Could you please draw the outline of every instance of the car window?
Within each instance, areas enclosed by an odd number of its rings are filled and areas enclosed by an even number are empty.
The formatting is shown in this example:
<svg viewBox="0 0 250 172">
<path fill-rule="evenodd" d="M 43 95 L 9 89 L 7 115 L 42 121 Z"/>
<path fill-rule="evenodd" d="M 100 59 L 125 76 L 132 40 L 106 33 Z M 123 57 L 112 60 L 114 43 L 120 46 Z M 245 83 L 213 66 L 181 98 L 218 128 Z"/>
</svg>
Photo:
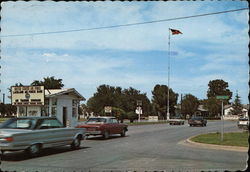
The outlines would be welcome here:
<svg viewBox="0 0 250 172">
<path fill-rule="evenodd" d="M 111 119 L 111 123 L 118 123 L 117 119 L 113 119 L 115 118 Z"/>
<path fill-rule="evenodd" d="M 45 121 L 44 119 L 38 128 L 41 129 L 57 128 L 60 128 L 64 126 L 56 119 L 45 119 Z"/>
<path fill-rule="evenodd" d="M 90 124 L 102 124 L 107 122 L 108 121 L 104 118 L 89 118 L 87 122 L 85 123 Z"/>
<path fill-rule="evenodd" d="M 30 119 L 13 119 L 8 121 L 2 125 L 1 124 L 1 128 L 17 129 L 32 129 L 34 125 L 35 121 L 36 120 Z"/>
</svg>

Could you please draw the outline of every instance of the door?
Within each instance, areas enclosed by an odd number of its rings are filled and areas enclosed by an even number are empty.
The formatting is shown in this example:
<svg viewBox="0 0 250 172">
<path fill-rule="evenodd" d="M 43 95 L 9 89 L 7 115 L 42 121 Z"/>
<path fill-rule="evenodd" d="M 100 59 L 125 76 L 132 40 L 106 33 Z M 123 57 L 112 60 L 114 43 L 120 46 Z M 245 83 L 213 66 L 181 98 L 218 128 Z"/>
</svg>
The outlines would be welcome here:
<svg viewBox="0 0 250 172">
<path fill-rule="evenodd" d="M 67 107 L 63 107 L 63 126 L 66 127 L 67 125 Z"/>
</svg>

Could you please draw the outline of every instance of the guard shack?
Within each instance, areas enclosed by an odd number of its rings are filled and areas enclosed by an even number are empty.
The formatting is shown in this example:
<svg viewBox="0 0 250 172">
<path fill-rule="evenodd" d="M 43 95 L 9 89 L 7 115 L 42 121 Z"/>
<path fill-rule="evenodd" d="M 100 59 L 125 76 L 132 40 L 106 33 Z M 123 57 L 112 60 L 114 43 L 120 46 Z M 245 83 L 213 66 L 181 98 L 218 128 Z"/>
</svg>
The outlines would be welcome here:
<svg viewBox="0 0 250 172">
<path fill-rule="evenodd" d="M 17 107 L 17 117 L 26 116 L 45 116 L 56 117 L 62 122 L 64 126 L 68 126 L 75 127 L 77 124 L 79 114 L 78 113 L 78 109 L 80 102 L 85 100 L 85 98 L 73 88 L 65 89 L 44 89 L 44 86 L 20 86 L 16 87 L 11 87 L 11 101 L 13 105 Z"/>
</svg>

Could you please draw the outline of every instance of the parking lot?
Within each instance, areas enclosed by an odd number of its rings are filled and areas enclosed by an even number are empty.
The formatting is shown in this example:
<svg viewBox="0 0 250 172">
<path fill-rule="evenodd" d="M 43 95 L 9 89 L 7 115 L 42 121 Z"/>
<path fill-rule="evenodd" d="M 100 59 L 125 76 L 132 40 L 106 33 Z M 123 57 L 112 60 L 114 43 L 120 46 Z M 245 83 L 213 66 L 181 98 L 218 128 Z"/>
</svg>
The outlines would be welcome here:
<svg viewBox="0 0 250 172">
<path fill-rule="evenodd" d="M 228 171 L 243 170 L 246 166 L 247 156 L 247 152 L 240 152 L 199 148 L 181 144 L 182 141 L 192 136 L 210 132 L 220 132 L 221 128 L 220 121 L 208 121 L 207 127 L 189 127 L 186 121 L 185 125 L 176 125 L 172 126 L 167 124 L 129 126 L 126 138 L 115 135 L 109 139 L 105 140 L 99 137 L 89 137 L 82 142 L 81 149 L 72 151 L 69 147 L 63 147 L 59 148 L 47 149 L 38 157 L 34 158 L 29 158 L 22 152 L 6 153 L 2 159 L 1 169 L 11 171 L 98 171 L 173 171 L 199 171 L 204 170 L 221 171 L 230 170 Z M 224 121 L 224 132 L 236 131 L 240 131 L 237 126 L 236 122 L 230 121 Z"/>
</svg>

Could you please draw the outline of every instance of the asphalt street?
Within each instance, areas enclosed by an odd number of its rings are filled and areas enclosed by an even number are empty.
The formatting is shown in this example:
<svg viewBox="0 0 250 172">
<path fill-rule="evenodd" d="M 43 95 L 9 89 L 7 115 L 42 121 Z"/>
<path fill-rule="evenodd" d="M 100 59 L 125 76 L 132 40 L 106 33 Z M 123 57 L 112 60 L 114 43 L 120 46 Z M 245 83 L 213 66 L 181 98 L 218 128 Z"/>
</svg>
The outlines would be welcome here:
<svg viewBox="0 0 250 172">
<path fill-rule="evenodd" d="M 90 137 L 82 142 L 81 149 L 72 151 L 69 147 L 63 147 L 59 148 L 47 149 L 38 157 L 34 158 L 29 158 L 22 152 L 6 153 L 2 159 L 1 169 L 11 171 L 53 171 L 106 171 L 192 171 L 227 171 L 245 170 L 248 157 L 248 152 L 238 152 L 234 151 L 209 149 L 184 145 L 181 142 L 192 136 L 205 133 L 221 131 L 221 121 L 208 121 L 207 127 L 189 127 L 189 124 L 172 126 L 165 124 L 150 125 L 136 126 L 129 126 L 129 130 L 126 137 L 122 137 L 116 135 L 106 141 L 99 137 Z M 224 132 L 239 131 L 236 122 L 230 121 L 224 121 Z"/>
</svg>

